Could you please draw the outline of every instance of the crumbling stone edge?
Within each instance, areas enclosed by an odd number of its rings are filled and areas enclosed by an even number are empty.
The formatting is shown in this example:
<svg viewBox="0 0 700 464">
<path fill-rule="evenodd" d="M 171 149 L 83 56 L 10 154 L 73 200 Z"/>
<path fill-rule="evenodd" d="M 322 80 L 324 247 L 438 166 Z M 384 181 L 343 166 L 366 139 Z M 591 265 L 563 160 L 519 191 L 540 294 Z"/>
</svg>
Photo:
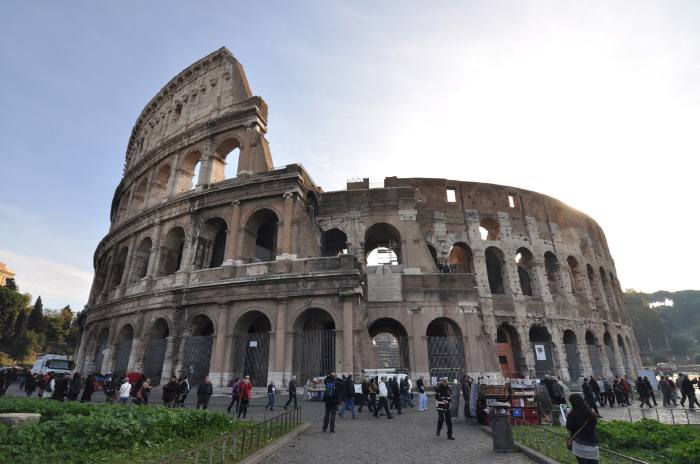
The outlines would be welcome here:
<svg viewBox="0 0 700 464">
<path fill-rule="evenodd" d="M 515 450 L 520 452 L 527 456 L 534 461 L 540 464 L 560 464 L 560 462 L 544 455 L 533 449 L 523 445 L 515 443 Z M 480 427 L 486 434 L 491 435 L 491 431 L 489 427 L 485 426 Z"/>
<path fill-rule="evenodd" d="M 273 455 L 299 438 L 311 428 L 311 423 L 304 423 L 291 432 L 251 455 L 240 462 L 240 464 L 258 464 L 264 462 Z"/>
</svg>

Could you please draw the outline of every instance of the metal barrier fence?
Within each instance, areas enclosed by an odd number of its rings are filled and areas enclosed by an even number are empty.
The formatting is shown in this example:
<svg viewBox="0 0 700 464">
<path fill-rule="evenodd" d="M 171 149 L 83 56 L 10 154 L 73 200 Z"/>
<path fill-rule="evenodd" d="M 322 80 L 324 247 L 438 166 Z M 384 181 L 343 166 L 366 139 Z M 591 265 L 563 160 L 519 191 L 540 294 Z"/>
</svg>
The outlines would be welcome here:
<svg viewBox="0 0 700 464">
<path fill-rule="evenodd" d="M 675 425 L 700 425 L 700 410 L 676 408 L 655 407 L 651 409 L 646 409 L 629 407 L 624 415 L 613 419 L 634 422 L 644 419 L 654 420 L 664 424 Z"/>
<path fill-rule="evenodd" d="M 515 441 L 551 458 L 556 460 L 561 463 L 569 464 L 574 464 L 577 462 L 575 456 L 566 448 L 566 442 L 568 435 L 554 431 L 545 427 L 533 425 L 525 423 L 516 422 L 516 426 L 512 427 Z M 600 447 L 600 464 L 611 464 L 615 463 L 636 464 L 647 464 L 646 461 L 641 460 L 610 450 L 606 448 Z"/>
<path fill-rule="evenodd" d="M 298 408 L 241 429 L 183 453 L 179 453 L 161 460 L 161 464 L 226 464 L 237 463 L 249 455 L 289 432 L 301 423 L 301 408 Z"/>
</svg>

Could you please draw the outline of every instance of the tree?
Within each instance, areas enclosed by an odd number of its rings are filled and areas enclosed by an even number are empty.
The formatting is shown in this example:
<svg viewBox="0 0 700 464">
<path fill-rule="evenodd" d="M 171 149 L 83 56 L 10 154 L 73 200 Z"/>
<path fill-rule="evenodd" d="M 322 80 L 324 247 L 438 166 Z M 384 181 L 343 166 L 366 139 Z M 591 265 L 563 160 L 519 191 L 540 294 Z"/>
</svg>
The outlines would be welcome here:
<svg viewBox="0 0 700 464">
<path fill-rule="evenodd" d="M 13 339 L 10 346 L 9 353 L 12 358 L 15 362 L 21 362 L 34 352 L 38 346 L 39 338 L 35 332 L 26 330 L 20 334 L 16 335 Z"/>
<path fill-rule="evenodd" d="M 21 311 L 27 306 L 30 296 L 27 294 L 22 294 L 5 286 L 0 288 L 0 350 L 7 350 L 15 331 L 16 320 Z"/>
<path fill-rule="evenodd" d="M 19 291 L 18 287 L 14 278 L 7 278 L 5 282 L 5 287 L 11 290 L 19 292 L 17 291 Z"/>
<path fill-rule="evenodd" d="M 29 329 L 39 333 L 43 327 L 44 323 L 43 305 L 42 300 L 40 295 L 36 301 L 31 312 L 29 319 L 28 325 Z"/>
</svg>

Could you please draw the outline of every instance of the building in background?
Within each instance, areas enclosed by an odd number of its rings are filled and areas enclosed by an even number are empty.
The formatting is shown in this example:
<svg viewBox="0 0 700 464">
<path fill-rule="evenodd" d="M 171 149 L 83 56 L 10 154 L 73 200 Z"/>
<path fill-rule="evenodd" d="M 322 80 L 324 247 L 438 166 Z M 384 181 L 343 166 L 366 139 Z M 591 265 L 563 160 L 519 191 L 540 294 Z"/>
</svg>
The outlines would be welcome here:
<svg viewBox="0 0 700 464">
<path fill-rule="evenodd" d="M 4 263 L 0 263 L 0 286 L 4 286 L 5 285 L 8 278 L 14 278 L 15 274 L 15 273 L 10 270 Z"/>
</svg>

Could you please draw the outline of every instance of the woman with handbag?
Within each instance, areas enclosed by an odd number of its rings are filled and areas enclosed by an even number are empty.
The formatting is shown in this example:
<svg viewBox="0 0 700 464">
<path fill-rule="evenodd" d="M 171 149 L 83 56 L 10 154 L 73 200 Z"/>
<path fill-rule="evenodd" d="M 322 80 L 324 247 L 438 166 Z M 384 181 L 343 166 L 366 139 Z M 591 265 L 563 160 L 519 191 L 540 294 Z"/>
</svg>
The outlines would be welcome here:
<svg viewBox="0 0 700 464">
<path fill-rule="evenodd" d="M 596 433 L 597 415 L 591 410 L 582 396 L 578 394 L 572 394 L 569 399 L 572 408 L 567 417 L 566 423 L 566 427 L 571 436 L 567 439 L 567 446 L 572 452 L 577 460 L 578 464 L 599 464 L 599 450 L 598 441 Z"/>
</svg>

